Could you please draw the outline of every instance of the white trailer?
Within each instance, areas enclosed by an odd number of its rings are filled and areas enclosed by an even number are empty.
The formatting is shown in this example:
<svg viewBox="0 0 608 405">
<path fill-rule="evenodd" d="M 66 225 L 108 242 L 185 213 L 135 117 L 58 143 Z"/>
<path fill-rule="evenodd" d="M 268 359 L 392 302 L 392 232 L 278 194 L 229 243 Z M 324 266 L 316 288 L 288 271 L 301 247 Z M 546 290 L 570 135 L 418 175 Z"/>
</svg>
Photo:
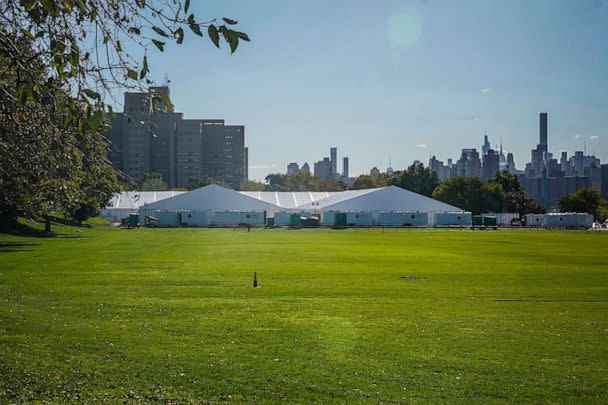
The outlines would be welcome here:
<svg viewBox="0 0 608 405">
<path fill-rule="evenodd" d="M 545 225 L 545 214 L 526 214 L 526 226 L 529 227 L 544 227 Z"/>
<path fill-rule="evenodd" d="M 351 211 L 346 213 L 347 215 L 347 225 L 352 226 L 350 225 L 359 226 L 373 226 L 373 216 L 372 212 L 366 211 Z"/>
<path fill-rule="evenodd" d="M 593 222 L 593 216 L 585 213 L 551 213 L 549 214 L 545 214 L 545 227 L 554 229 L 559 228 L 589 228 Z"/>
<path fill-rule="evenodd" d="M 265 224 L 266 213 L 263 211 L 212 211 L 210 215 L 211 219 L 208 225 L 224 227 L 230 227 L 245 224 L 252 226 L 259 226 L 263 227 Z"/>
<path fill-rule="evenodd" d="M 434 215 L 434 225 L 438 227 L 467 227 L 472 225 L 472 216 L 470 212 L 436 212 Z"/>
</svg>

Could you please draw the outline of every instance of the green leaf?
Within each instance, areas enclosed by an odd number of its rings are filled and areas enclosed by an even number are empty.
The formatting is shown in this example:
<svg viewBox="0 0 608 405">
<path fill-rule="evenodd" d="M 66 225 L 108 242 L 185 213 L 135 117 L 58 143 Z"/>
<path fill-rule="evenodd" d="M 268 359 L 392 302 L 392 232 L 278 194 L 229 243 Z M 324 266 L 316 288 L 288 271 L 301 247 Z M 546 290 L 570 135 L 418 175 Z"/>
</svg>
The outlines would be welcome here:
<svg viewBox="0 0 608 405">
<path fill-rule="evenodd" d="M 154 26 L 151 28 L 158 34 L 164 37 L 168 38 L 168 34 L 165 31 L 158 27 Z"/>
<path fill-rule="evenodd" d="M 133 80 L 138 80 L 138 75 L 136 71 L 131 69 L 128 69 L 127 73 L 127 77 Z"/>
<path fill-rule="evenodd" d="M 199 24 L 197 24 L 193 22 L 194 23 L 190 23 L 189 25 L 192 31 L 196 34 L 202 37 L 203 35 L 200 29 L 200 28 Z"/>
<path fill-rule="evenodd" d="M 175 32 L 175 33 L 177 36 L 177 44 L 182 44 L 184 39 L 184 32 L 182 28 L 180 26 Z"/>
<path fill-rule="evenodd" d="M 157 48 L 162 52 L 164 52 L 164 47 L 165 43 L 157 40 L 156 39 L 152 39 L 152 41 Z"/>
<path fill-rule="evenodd" d="M 34 36 L 30 31 L 25 29 L 21 29 L 22 34 L 28 38 L 29 39 L 33 40 L 35 38 Z"/>
<path fill-rule="evenodd" d="M 231 25 L 235 25 L 238 23 L 236 22 L 238 21 L 227 18 L 223 18 L 224 22 L 227 24 Z"/>
<path fill-rule="evenodd" d="M 210 38 L 214 45 L 218 48 L 220 47 L 219 42 L 219 36 L 217 28 L 213 25 L 210 25 L 208 28 L 208 34 Z"/>
<path fill-rule="evenodd" d="M 250 42 L 250 40 L 247 34 L 242 32 L 234 31 L 236 34 L 238 38 L 247 42 Z"/>
<path fill-rule="evenodd" d="M 142 68 L 140 72 L 140 80 L 144 78 L 149 71 L 147 60 L 147 56 L 144 56 L 142 66 Z"/>
<path fill-rule="evenodd" d="M 131 27 L 128 29 L 128 33 L 137 34 L 135 35 L 140 35 L 141 33 L 140 29 L 137 27 Z"/>
<path fill-rule="evenodd" d="M 190 0 L 185 0 L 184 8 L 184 12 L 187 13 L 190 5 Z"/>
<path fill-rule="evenodd" d="M 101 95 L 98 93 L 90 89 L 84 89 L 83 91 L 88 98 L 93 99 L 97 100 L 101 98 Z"/>
</svg>

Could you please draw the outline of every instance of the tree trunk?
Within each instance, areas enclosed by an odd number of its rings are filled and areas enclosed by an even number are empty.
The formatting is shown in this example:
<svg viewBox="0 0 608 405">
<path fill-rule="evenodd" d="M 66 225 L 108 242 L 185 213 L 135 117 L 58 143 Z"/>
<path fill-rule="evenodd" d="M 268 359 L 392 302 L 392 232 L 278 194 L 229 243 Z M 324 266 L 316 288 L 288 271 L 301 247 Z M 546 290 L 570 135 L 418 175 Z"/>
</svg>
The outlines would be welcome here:
<svg viewBox="0 0 608 405">
<path fill-rule="evenodd" d="M 47 216 L 45 219 L 45 232 L 47 233 L 51 233 L 51 218 Z"/>
</svg>

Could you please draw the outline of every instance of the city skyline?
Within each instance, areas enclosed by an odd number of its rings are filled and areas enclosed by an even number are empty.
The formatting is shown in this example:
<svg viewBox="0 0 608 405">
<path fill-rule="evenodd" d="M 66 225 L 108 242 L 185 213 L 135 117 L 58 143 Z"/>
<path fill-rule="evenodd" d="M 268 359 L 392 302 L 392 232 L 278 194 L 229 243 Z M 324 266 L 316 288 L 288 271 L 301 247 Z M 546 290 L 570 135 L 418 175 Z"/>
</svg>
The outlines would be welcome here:
<svg viewBox="0 0 608 405">
<path fill-rule="evenodd" d="M 402 168 L 414 160 L 427 161 L 433 154 L 444 161 L 464 145 L 477 146 L 486 129 L 494 147 L 502 137 L 505 152 L 513 152 L 519 169 L 535 145 L 538 111 L 548 111 L 552 117 L 549 130 L 553 152 L 583 150 L 586 138 L 588 152 L 608 161 L 608 118 L 602 108 L 608 103 L 608 83 L 602 72 L 608 70 L 608 56 L 600 39 L 608 36 L 608 4 L 594 1 L 571 3 L 540 0 L 536 2 L 515 1 L 500 5 L 479 1 L 453 3 L 433 1 L 386 2 L 380 6 L 356 0 L 347 7 L 334 3 L 278 4 L 264 0 L 253 5 L 243 1 L 192 6 L 196 13 L 235 16 L 253 41 L 230 57 L 192 40 L 167 51 L 168 58 L 154 58 L 153 77 L 160 84 L 165 74 L 169 75 L 175 104 L 181 106 L 186 117 L 219 117 L 246 125 L 251 153 L 250 178 L 261 180 L 269 172 L 282 172 L 290 161 L 310 161 L 325 153 L 325 145 L 337 145 L 351 158 L 350 175 L 366 173 L 373 165 L 385 170 L 390 153 L 394 168 Z M 298 139 L 299 149 L 283 159 L 272 150 L 287 150 Z"/>
</svg>

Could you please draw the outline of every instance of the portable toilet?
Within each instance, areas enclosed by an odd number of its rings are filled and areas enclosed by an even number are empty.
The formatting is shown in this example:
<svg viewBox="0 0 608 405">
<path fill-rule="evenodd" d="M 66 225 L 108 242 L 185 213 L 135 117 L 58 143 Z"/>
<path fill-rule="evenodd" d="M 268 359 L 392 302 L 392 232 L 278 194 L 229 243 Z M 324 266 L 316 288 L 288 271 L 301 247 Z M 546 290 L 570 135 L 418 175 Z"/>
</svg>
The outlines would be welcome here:
<svg viewBox="0 0 608 405">
<path fill-rule="evenodd" d="M 289 212 L 276 212 L 274 215 L 274 222 L 275 226 L 288 226 L 290 223 L 291 217 L 291 213 Z"/>
<path fill-rule="evenodd" d="M 334 214 L 334 218 L 333 225 L 343 227 L 347 226 L 347 213 L 343 212 L 335 212 Z"/>
<path fill-rule="evenodd" d="M 130 213 L 128 219 L 128 227 L 137 227 L 139 224 L 139 214 L 135 213 Z"/>
<path fill-rule="evenodd" d="M 301 225 L 301 218 L 300 214 L 296 213 L 292 213 L 290 216 L 290 221 L 289 226 L 292 227 L 300 227 Z"/>
</svg>

